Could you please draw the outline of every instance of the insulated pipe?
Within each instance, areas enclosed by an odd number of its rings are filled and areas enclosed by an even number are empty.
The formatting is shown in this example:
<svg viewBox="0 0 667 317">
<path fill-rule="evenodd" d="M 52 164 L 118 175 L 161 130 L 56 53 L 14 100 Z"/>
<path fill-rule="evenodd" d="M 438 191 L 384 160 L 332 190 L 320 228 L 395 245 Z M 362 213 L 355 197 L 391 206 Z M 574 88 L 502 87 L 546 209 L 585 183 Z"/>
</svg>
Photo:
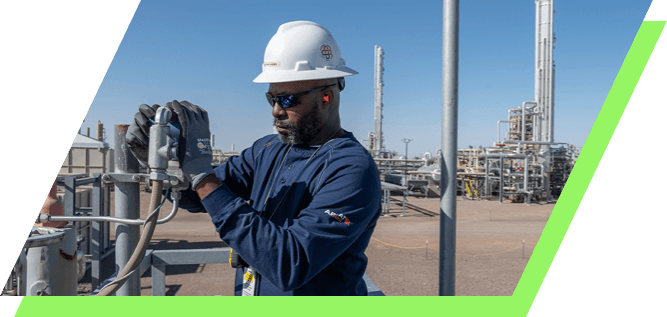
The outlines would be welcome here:
<svg viewBox="0 0 667 317">
<path fill-rule="evenodd" d="M 431 156 L 430 152 L 425 152 L 423 156 L 424 164 L 424 166 L 428 166 L 429 164 L 429 162 L 431 158 Z"/>
<path fill-rule="evenodd" d="M 518 149 L 517 150 L 518 152 L 521 148 L 521 145 L 527 144 L 542 145 L 554 145 L 563 144 L 567 144 L 569 143 L 561 142 L 551 142 L 531 141 L 520 141 L 508 140 L 504 140 L 504 143 L 517 144 Z"/>
<path fill-rule="evenodd" d="M 501 158 L 505 157 L 514 158 L 525 158 L 530 155 L 515 153 L 481 153 L 480 156 L 487 157 Z"/>
</svg>

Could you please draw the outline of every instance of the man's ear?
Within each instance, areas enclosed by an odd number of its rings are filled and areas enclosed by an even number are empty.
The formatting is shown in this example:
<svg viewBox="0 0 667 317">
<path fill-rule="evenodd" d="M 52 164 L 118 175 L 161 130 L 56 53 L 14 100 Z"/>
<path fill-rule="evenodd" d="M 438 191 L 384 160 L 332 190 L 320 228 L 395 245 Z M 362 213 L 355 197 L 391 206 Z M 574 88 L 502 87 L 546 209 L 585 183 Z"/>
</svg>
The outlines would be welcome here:
<svg viewBox="0 0 667 317">
<path fill-rule="evenodd" d="M 335 98 L 332 90 L 330 89 L 326 89 L 323 93 L 323 103 L 322 103 L 325 108 L 333 104 Z"/>
</svg>

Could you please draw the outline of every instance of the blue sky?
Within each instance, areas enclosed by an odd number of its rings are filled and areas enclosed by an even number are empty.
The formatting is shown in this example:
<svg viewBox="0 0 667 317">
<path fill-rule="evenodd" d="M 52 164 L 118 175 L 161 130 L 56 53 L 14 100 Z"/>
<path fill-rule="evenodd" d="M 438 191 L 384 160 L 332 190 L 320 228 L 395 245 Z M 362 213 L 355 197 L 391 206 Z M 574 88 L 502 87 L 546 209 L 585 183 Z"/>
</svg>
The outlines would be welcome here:
<svg viewBox="0 0 667 317">
<path fill-rule="evenodd" d="M 271 110 L 264 96 L 269 84 L 258 84 L 251 82 L 260 72 L 266 45 L 281 23 L 298 20 L 311 20 L 330 29 L 340 48 L 347 65 L 361 74 L 347 78 L 347 86 L 341 97 L 341 119 L 343 128 L 354 133 L 363 144 L 373 127 L 373 51 L 376 44 L 385 49 L 384 132 L 386 148 L 404 153 L 403 138 L 414 139 L 409 145 L 409 156 L 420 155 L 427 151 L 433 153 L 441 146 L 442 1 L 415 2 L 391 1 L 143 1 L 139 6 L 82 126 L 94 131 L 98 119 L 106 126 L 108 142 L 113 142 L 113 124 L 130 124 L 139 104 L 163 104 L 172 100 L 187 100 L 209 111 L 212 133 L 216 135 L 215 147 L 229 152 L 233 143 L 237 151 L 250 146 L 254 140 L 272 132 Z M 458 147 L 489 146 L 496 140 L 496 121 L 506 119 L 507 110 L 533 98 L 534 33 L 535 3 L 529 0 L 493 1 L 464 1 L 460 4 L 459 127 Z M 593 1 L 555 0 L 554 28 L 556 35 L 555 141 L 582 146 L 650 4 L 651 0 Z"/>
</svg>

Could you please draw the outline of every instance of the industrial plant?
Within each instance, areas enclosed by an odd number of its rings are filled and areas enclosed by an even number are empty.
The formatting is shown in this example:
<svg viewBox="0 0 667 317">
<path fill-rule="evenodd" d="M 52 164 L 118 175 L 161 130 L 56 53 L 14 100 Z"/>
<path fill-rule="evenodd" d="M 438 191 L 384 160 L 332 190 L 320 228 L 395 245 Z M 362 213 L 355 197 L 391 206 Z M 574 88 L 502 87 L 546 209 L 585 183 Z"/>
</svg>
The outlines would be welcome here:
<svg viewBox="0 0 667 317">
<path fill-rule="evenodd" d="M 553 19 L 554 13 L 552 1 L 536 1 L 534 89 L 534 99 L 521 102 L 507 111 L 507 117 L 497 121 L 497 137 L 490 147 L 457 149 L 457 195 L 467 199 L 496 199 L 502 202 L 547 202 L 558 198 L 571 172 L 580 150 L 573 145 L 555 140 L 554 132 L 555 103 L 554 96 L 556 66 L 553 59 L 554 42 Z M 378 44 L 375 48 L 375 79 L 374 83 L 375 97 L 375 130 L 369 133 L 368 149 L 380 169 L 385 191 L 400 191 L 407 195 L 440 195 L 442 151 L 438 149 L 435 154 L 427 153 L 420 159 L 410 159 L 394 155 L 384 147 L 382 129 L 384 49 Z M 503 125 L 508 132 L 501 136 Z"/>
</svg>

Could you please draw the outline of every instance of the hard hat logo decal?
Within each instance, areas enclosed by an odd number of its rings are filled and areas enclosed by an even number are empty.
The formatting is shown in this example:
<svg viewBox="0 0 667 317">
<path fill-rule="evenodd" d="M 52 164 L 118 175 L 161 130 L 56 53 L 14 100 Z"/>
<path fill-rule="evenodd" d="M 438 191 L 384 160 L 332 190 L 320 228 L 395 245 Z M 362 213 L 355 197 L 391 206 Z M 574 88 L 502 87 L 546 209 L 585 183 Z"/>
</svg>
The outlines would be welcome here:
<svg viewBox="0 0 667 317">
<path fill-rule="evenodd" d="M 333 55 L 331 49 L 328 45 L 324 44 L 326 45 L 322 45 L 320 49 L 323 58 L 328 61 L 331 60 L 331 59 Z"/>
</svg>

